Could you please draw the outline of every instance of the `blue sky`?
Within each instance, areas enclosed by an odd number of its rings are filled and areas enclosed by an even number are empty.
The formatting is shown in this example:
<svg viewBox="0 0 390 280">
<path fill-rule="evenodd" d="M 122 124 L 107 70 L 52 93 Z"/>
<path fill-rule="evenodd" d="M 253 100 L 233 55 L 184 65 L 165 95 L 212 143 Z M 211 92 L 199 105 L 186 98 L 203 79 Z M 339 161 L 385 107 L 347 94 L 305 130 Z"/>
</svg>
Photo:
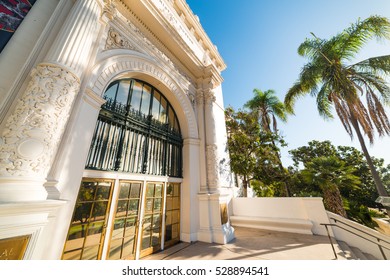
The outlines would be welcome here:
<svg viewBox="0 0 390 280">
<path fill-rule="evenodd" d="M 228 67 L 222 74 L 224 79 L 223 90 L 225 106 L 231 105 L 237 109 L 253 96 L 253 88 L 264 90 L 271 89 L 275 90 L 280 100 L 284 100 L 285 94 L 297 79 L 305 60 L 297 54 L 297 48 L 312 31 L 318 37 L 327 39 L 354 23 L 360 18 L 364 19 L 372 15 L 378 15 L 390 18 L 390 0 L 240 0 L 186 0 L 190 7 L 199 18 L 204 29 L 218 49 Z M 357 139 L 351 140 L 336 116 L 334 120 L 327 121 L 319 117 L 314 99 L 308 95 L 296 102 L 295 115 L 289 116 L 287 124 L 277 123 L 289 147 L 282 149 L 282 159 L 285 166 L 293 164 L 288 154 L 289 150 L 305 145 L 312 140 L 329 140 L 335 145 L 354 146 L 361 150 Z M 356 60 L 361 60 L 368 57 L 390 54 L 390 42 L 380 42 L 372 41 L 360 53 Z M 375 144 L 371 147 L 366 140 L 371 156 L 384 158 L 386 163 L 390 164 L 390 136 L 383 138 L 377 138 Z"/>
</svg>

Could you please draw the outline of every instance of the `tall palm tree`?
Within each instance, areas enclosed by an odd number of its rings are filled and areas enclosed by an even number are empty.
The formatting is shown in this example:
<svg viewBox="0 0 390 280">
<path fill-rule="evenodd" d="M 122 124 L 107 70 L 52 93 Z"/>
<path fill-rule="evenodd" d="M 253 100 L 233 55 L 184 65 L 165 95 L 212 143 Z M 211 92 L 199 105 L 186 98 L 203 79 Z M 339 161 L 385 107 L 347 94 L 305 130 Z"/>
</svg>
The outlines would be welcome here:
<svg viewBox="0 0 390 280">
<path fill-rule="evenodd" d="M 258 89 L 253 89 L 254 97 L 247 102 L 244 106 L 250 109 L 258 114 L 258 118 L 261 126 L 266 132 L 271 132 L 271 122 L 272 124 L 273 132 L 277 133 L 277 123 L 276 116 L 285 123 L 287 120 L 287 116 L 284 104 L 278 98 L 275 94 L 275 91 L 271 89 L 271 90 L 262 91 Z"/>
<path fill-rule="evenodd" d="M 275 94 L 275 91 L 271 89 L 263 92 L 259 89 L 253 89 L 254 97 L 247 102 L 244 107 L 248 108 L 257 114 L 260 126 L 266 132 L 272 133 L 270 132 L 278 133 L 277 126 L 277 117 L 284 122 L 288 121 L 287 120 L 287 115 L 284 104 L 278 98 Z M 280 155 L 277 153 L 279 169 L 283 172 L 284 170 L 281 160 Z M 288 187 L 284 181 L 285 194 L 286 196 L 290 196 Z M 275 144 L 272 140 L 272 143 L 275 147 Z M 272 131 L 271 128 L 271 123 L 272 125 Z"/>
<path fill-rule="evenodd" d="M 355 63 L 351 63 L 355 56 L 370 39 L 390 39 L 390 23 L 387 18 L 372 16 L 363 21 L 359 20 L 348 28 L 328 40 L 318 38 L 312 32 L 313 38 L 305 40 L 298 48 L 298 53 L 302 56 L 308 58 L 308 62 L 304 65 L 297 82 L 289 90 L 285 97 L 285 104 L 287 111 L 293 113 L 293 106 L 297 98 L 309 93 L 316 97 L 318 112 L 325 118 L 333 118 L 332 109 L 334 108 L 345 129 L 352 139 L 354 130 L 360 143 L 374 180 L 379 196 L 388 196 L 386 191 L 374 166 L 366 147 L 362 132 L 367 136 L 371 144 L 374 142 L 374 131 L 378 132 L 379 136 L 390 135 L 390 124 L 382 103 L 388 105 L 390 101 L 390 89 L 383 76 L 390 74 L 390 55 L 374 57 Z M 365 103 L 360 99 L 365 97 Z"/>
<path fill-rule="evenodd" d="M 343 203 L 339 188 L 346 188 L 348 189 L 359 188 L 361 183 L 360 179 L 356 176 L 354 174 L 355 169 L 351 166 L 347 166 L 335 156 L 331 156 L 329 157 L 318 157 L 311 160 L 301 172 L 302 177 L 307 183 L 317 185 L 322 190 L 323 194 L 325 208 L 330 211 L 340 215 L 346 218 L 347 216 L 346 212 L 343 206 Z"/>
</svg>

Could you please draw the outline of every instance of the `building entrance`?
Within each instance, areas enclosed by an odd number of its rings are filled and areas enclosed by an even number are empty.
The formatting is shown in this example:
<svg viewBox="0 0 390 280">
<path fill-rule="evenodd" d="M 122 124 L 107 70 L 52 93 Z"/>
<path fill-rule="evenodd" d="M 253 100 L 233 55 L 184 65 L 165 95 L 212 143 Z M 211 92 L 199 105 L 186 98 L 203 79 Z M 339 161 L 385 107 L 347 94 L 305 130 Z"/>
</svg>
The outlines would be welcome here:
<svg viewBox="0 0 390 280">
<path fill-rule="evenodd" d="M 177 243 L 180 239 L 180 183 L 148 182 L 121 180 L 107 180 L 84 178 L 81 185 L 62 258 L 70 260 L 123 259 L 134 259 L 142 257 Z"/>
<path fill-rule="evenodd" d="M 83 178 L 80 188 L 63 253 L 63 259 L 137 259 L 179 241 L 180 191 L 180 183 L 168 183 L 172 179 L 176 177 L 175 182 L 181 181 L 182 173 L 182 139 L 178 119 L 173 108 L 161 92 L 149 84 L 136 79 L 121 79 L 111 82 L 103 96 L 107 102 L 101 108 L 86 163 L 86 168 L 109 179 Z M 134 180 L 129 178 L 140 178 L 138 174 L 142 174 L 143 180 Z"/>
</svg>

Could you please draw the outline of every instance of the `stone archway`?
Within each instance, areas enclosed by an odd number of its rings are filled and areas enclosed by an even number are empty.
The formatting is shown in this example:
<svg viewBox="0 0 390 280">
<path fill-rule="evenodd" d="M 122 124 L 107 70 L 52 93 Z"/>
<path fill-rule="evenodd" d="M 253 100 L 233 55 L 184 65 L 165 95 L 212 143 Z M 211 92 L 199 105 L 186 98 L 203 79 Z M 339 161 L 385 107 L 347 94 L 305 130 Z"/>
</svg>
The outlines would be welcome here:
<svg viewBox="0 0 390 280">
<path fill-rule="evenodd" d="M 197 240 L 197 233 L 199 226 L 199 218 L 198 201 L 197 197 L 200 187 L 201 142 L 199 138 L 197 117 L 194 111 L 193 92 L 190 92 L 192 85 L 185 77 L 173 69 L 167 68 L 167 65 L 160 65 L 153 59 L 135 51 L 115 49 L 104 52 L 92 70 L 89 78 L 86 84 L 85 92 L 100 98 L 109 84 L 114 80 L 122 78 L 133 78 L 142 80 L 149 83 L 159 89 L 169 101 L 173 107 L 179 120 L 182 136 L 184 141 L 183 152 L 183 173 L 182 188 L 181 227 L 181 240 L 189 242 Z"/>
<path fill-rule="evenodd" d="M 148 57 L 134 51 L 122 50 L 111 50 L 105 52 L 104 59 L 95 66 L 92 72 L 92 76 L 87 85 L 87 89 L 89 89 L 99 96 L 103 94 L 105 89 L 109 83 L 113 80 L 123 76 L 140 78 L 161 89 L 172 104 L 177 113 L 182 130 L 183 138 L 187 139 L 199 139 L 198 133 L 196 117 L 194 112 L 193 103 L 189 94 L 188 88 L 191 83 L 181 76 L 181 86 L 175 78 L 170 75 L 160 66 L 154 61 Z"/>
</svg>

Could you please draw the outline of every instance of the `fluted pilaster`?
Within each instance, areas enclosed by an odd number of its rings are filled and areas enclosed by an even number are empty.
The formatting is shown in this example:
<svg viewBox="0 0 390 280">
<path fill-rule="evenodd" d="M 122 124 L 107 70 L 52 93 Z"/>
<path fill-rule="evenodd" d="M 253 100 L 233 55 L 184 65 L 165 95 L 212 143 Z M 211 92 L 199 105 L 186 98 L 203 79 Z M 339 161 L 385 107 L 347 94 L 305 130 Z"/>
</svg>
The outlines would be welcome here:
<svg viewBox="0 0 390 280">
<path fill-rule="evenodd" d="M 45 58 L 45 62 L 57 64 L 67 68 L 72 71 L 78 76 L 81 76 L 87 65 L 91 51 L 91 47 L 96 38 L 99 27 L 100 8 L 97 0 L 77 0 L 73 7 L 70 15 L 67 19 L 57 37 L 53 45 Z"/>
<path fill-rule="evenodd" d="M 90 58 L 91 48 L 98 35 L 99 25 L 100 8 L 96 0 L 77 0 L 44 61 L 31 71 L 31 79 L 25 91 L 20 96 L 5 123 L 5 128 L 0 134 L 0 185 L 0 201 L 10 201 L 41 200 L 46 198 L 47 194 L 44 189 L 43 184 L 53 162 L 62 136 L 69 118 L 74 101 L 80 89 L 80 79 L 87 66 Z"/>
</svg>

